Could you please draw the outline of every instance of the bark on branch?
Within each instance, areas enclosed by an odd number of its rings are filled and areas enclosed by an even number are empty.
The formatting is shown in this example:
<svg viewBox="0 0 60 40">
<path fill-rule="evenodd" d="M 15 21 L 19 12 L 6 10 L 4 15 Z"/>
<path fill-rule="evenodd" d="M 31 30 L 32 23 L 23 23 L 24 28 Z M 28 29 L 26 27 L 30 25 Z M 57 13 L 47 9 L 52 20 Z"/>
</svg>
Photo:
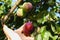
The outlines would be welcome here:
<svg viewBox="0 0 60 40">
<path fill-rule="evenodd" d="M 9 16 L 16 8 L 22 0 L 17 0 L 17 1 L 13 7 L 12 7 L 8 13 L 2 20 L 2 24 L 7 20 Z"/>
</svg>

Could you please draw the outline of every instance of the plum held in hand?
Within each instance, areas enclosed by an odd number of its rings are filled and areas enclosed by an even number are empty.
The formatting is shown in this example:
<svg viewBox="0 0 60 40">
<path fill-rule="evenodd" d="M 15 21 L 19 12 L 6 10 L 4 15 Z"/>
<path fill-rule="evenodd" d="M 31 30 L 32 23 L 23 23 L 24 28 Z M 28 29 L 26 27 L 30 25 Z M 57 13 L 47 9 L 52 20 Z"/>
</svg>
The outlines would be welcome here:
<svg viewBox="0 0 60 40">
<path fill-rule="evenodd" d="M 32 23 L 32 21 L 31 23 L 30 21 L 26 23 L 23 30 L 24 35 L 29 36 L 30 36 L 30 34 L 34 31 L 34 27 Z"/>
<path fill-rule="evenodd" d="M 32 3 L 28 2 L 26 2 L 23 4 L 23 8 L 25 12 L 29 12 L 33 7 Z"/>
</svg>

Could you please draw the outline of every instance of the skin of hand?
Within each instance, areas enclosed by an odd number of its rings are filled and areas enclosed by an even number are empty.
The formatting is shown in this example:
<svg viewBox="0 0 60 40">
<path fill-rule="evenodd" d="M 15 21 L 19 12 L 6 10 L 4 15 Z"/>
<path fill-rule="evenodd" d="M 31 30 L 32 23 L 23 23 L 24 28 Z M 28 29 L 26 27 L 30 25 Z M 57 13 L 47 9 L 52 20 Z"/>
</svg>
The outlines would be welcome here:
<svg viewBox="0 0 60 40">
<path fill-rule="evenodd" d="M 25 24 L 24 24 L 19 28 L 17 30 L 13 30 L 9 28 L 4 24 L 3 26 L 3 30 L 5 34 L 8 39 L 9 40 L 34 40 L 34 37 L 26 36 L 22 33 L 23 28 Z"/>
</svg>

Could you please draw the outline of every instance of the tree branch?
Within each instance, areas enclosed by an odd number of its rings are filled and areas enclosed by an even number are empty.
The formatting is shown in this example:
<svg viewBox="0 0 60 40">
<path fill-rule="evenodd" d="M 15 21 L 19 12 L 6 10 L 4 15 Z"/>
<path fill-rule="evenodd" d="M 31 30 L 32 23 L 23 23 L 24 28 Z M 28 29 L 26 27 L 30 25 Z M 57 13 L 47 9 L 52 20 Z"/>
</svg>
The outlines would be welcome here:
<svg viewBox="0 0 60 40">
<path fill-rule="evenodd" d="M 4 24 L 4 23 L 8 18 L 10 14 L 11 16 L 11 14 L 16 8 L 22 0 L 17 0 L 17 1 L 13 7 L 12 7 L 8 13 L 2 20 L 2 24 Z"/>
</svg>

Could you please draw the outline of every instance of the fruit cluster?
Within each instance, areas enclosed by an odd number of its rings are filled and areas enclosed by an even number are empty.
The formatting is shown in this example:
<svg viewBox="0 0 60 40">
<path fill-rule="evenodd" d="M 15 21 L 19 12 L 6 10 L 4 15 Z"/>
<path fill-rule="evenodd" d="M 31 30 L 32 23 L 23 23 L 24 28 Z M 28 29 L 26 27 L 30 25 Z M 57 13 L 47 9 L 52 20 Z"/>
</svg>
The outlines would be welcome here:
<svg viewBox="0 0 60 40">
<path fill-rule="evenodd" d="M 21 7 L 23 8 L 19 8 L 17 11 L 17 16 L 22 17 L 24 16 L 26 12 L 28 12 L 33 8 L 32 3 L 28 2 L 25 2 Z"/>
<path fill-rule="evenodd" d="M 30 9 L 31 11 L 33 7 L 32 3 L 28 2 L 26 2 L 22 4 L 24 5 L 20 6 L 22 7 L 17 10 L 17 16 L 22 17 L 24 17 L 26 13 L 30 11 Z M 33 32 L 34 28 L 33 25 L 31 21 L 30 21 L 26 22 L 26 23 L 23 29 L 23 33 L 27 36 L 31 36 L 29 35 Z"/>
</svg>

